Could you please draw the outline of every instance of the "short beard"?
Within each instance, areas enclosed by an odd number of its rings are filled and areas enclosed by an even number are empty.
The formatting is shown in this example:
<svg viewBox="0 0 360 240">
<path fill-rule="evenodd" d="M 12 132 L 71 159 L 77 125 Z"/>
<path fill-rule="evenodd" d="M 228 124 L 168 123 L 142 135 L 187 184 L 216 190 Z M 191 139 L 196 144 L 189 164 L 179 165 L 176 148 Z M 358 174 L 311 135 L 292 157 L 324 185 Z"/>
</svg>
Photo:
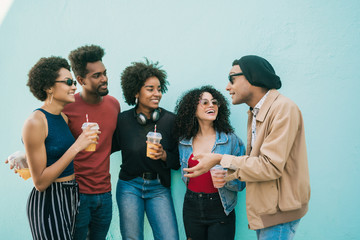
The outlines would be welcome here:
<svg viewBox="0 0 360 240">
<path fill-rule="evenodd" d="M 108 88 L 106 91 L 100 91 L 101 86 L 99 86 L 99 87 L 96 92 L 98 92 L 96 93 L 100 96 L 106 96 L 109 92 Z"/>
<path fill-rule="evenodd" d="M 104 91 L 100 92 L 102 91 L 97 91 L 98 95 L 101 96 L 106 96 L 109 92 L 109 90 L 105 90 L 107 91 Z"/>
</svg>

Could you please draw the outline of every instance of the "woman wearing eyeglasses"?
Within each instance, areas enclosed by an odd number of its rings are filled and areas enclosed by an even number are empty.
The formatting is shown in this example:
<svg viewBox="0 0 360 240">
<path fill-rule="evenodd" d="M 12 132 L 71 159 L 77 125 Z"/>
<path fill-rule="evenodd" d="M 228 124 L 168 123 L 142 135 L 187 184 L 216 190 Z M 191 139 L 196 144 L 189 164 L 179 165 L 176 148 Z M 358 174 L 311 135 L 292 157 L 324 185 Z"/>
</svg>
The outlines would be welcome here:
<svg viewBox="0 0 360 240">
<path fill-rule="evenodd" d="M 31 192 L 27 204 L 27 212 L 33 239 L 72 239 L 76 213 L 78 205 L 78 189 L 75 179 L 73 163 L 73 159 L 78 152 L 84 149 L 92 143 L 96 143 L 98 140 L 91 135 L 101 132 L 90 130 L 90 126 L 75 140 L 67 125 L 67 117 L 61 112 L 65 105 L 75 101 L 74 95 L 76 88 L 76 82 L 72 80 L 69 63 L 64 59 L 59 57 L 50 57 L 48 58 L 42 58 L 33 66 L 28 75 L 29 77 L 27 85 L 35 97 L 44 103 L 41 107 L 35 110 L 24 123 L 22 137 L 25 148 L 27 160 L 33 181 L 35 186 Z"/>
<path fill-rule="evenodd" d="M 191 167 L 197 165 L 198 161 L 192 159 L 194 155 L 211 152 L 225 154 L 230 154 L 238 156 L 243 155 L 245 151 L 245 147 L 239 138 L 233 133 L 233 129 L 229 121 L 230 112 L 228 108 L 228 103 L 222 94 L 218 91 L 210 86 L 204 86 L 202 87 L 193 89 L 185 93 L 179 100 L 175 109 L 176 115 L 175 127 L 176 131 L 176 136 L 179 137 L 179 149 L 182 177 L 187 187 L 187 189 L 184 200 L 183 213 L 183 220 L 187 239 L 201 240 L 220 239 L 234 239 L 235 233 L 235 215 L 234 208 L 237 202 L 237 192 L 244 189 L 245 183 L 238 180 L 231 181 L 226 183 L 224 179 L 225 172 L 214 187 L 210 171 L 195 178 L 185 178 L 183 168 Z"/>
</svg>

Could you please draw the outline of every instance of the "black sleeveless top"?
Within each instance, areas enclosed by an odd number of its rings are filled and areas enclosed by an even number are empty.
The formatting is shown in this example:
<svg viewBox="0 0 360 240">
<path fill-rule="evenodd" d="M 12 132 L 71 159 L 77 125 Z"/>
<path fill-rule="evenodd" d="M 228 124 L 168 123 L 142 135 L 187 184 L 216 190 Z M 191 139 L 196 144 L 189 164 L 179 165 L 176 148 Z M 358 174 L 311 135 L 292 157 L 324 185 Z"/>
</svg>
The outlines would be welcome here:
<svg viewBox="0 0 360 240">
<path fill-rule="evenodd" d="M 61 114 L 57 115 L 52 114 L 42 109 L 38 108 L 38 110 L 44 113 L 46 117 L 48 125 L 48 135 L 45 140 L 45 144 L 47 159 L 47 167 L 50 166 L 58 160 L 70 147 L 75 141 L 75 140 L 67 124 Z M 69 176 L 74 174 L 74 170 L 73 161 L 71 162 L 58 178 Z"/>
</svg>

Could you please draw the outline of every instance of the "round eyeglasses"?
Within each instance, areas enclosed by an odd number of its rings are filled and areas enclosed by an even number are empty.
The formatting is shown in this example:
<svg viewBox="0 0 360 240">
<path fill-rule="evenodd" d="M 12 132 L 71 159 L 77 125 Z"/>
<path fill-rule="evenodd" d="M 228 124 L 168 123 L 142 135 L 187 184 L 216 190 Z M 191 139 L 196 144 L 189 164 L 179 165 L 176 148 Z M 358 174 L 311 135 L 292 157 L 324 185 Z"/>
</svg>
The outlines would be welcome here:
<svg viewBox="0 0 360 240">
<path fill-rule="evenodd" d="M 207 107 L 210 106 L 210 101 L 212 105 L 220 107 L 218 106 L 220 105 L 217 99 L 207 100 L 209 99 L 200 99 L 199 102 L 203 107 Z"/>
</svg>

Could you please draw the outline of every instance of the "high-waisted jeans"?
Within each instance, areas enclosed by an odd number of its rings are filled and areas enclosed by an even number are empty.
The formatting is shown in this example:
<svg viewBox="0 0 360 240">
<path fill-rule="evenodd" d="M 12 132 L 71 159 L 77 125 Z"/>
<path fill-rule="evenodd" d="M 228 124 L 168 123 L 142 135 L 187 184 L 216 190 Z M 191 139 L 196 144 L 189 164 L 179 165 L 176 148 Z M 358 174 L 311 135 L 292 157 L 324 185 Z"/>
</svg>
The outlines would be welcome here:
<svg viewBox="0 0 360 240">
<path fill-rule="evenodd" d="M 146 180 L 140 177 L 138 177 L 128 181 L 118 180 L 116 197 L 119 210 L 120 224 L 122 239 L 132 239 L 141 240 L 145 237 L 143 235 L 144 223 L 144 213 L 146 212 L 147 217 L 151 226 L 155 240 L 177 240 L 179 239 L 177 222 L 173 203 L 170 188 L 165 187 L 161 184 L 159 179 L 151 180 Z"/>
<path fill-rule="evenodd" d="M 219 194 L 214 192 L 210 194 L 193 192 L 187 189 L 185 196 L 183 210 L 183 219 L 187 238 L 194 240 L 216 240 L 220 239 L 225 240 L 233 240 L 235 235 L 235 212 L 233 211 L 227 216 L 224 211 Z"/>
</svg>

